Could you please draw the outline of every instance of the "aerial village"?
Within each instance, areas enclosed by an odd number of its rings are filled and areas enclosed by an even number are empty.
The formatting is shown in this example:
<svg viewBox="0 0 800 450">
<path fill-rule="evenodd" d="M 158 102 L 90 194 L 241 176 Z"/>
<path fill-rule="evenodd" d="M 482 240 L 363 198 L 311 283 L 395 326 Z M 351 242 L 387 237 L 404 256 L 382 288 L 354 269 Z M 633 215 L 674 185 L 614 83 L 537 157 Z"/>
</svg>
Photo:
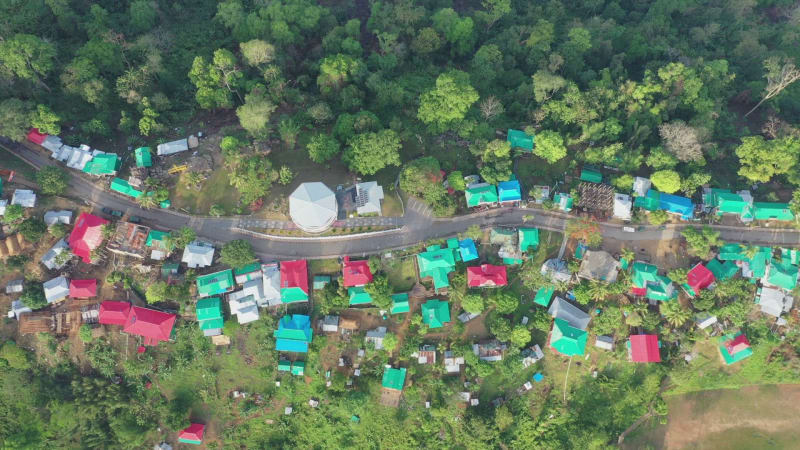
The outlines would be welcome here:
<svg viewBox="0 0 800 450">
<path fill-rule="evenodd" d="M 130 213 L 84 205 L 66 209 L 41 208 L 36 192 L 15 184 L 12 173 L 4 172 L 0 215 L 22 207 L 21 217 L 40 217 L 49 230 L 33 243 L 7 225 L 0 255 L 7 263 L 27 254 L 35 259 L 12 279 L 5 279 L 6 325 L 13 324 L 21 337 L 53 336 L 57 341 L 83 340 L 85 346 L 115 346 L 122 359 L 165 358 L 170 348 L 180 346 L 180 329 L 203 336 L 202 351 L 220 358 L 235 352 L 273 385 L 261 392 L 248 392 L 232 378 L 231 398 L 265 410 L 268 424 L 301 408 L 325 408 L 318 395 L 294 396 L 297 382 L 339 391 L 367 390 L 382 407 L 393 408 L 418 401 L 421 409 L 442 401 L 412 387 L 424 378 L 443 378 L 462 408 L 496 407 L 515 397 L 565 388 L 571 365 L 574 376 L 597 376 L 599 369 L 612 364 L 692 364 L 693 359 L 731 367 L 754 354 L 743 324 L 751 320 L 766 320 L 771 331 L 779 336 L 796 315 L 793 305 L 800 255 L 797 249 L 724 242 L 704 224 L 724 221 L 780 223 L 795 220 L 787 204 L 754 201 L 749 193 L 704 188 L 701 203 L 654 190 L 649 179 L 636 176 L 629 190 L 618 193 L 599 168 L 583 167 L 560 186 L 523 186 L 516 177 L 492 185 L 476 175 L 466 176 L 463 196 L 464 213 L 476 215 L 517 208 L 525 211 L 522 226 L 472 226 L 462 232 L 375 254 L 296 259 L 258 257 L 245 241 L 244 259 L 225 256 L 230 237 L 202 238 L 189 225 L 177 230 L 164 229 Z M 52 159 L 124 199 L 153 194 L 143 184 L 155 161 L 177 173 L 169 157 L 198 146 L 198 136 L 134 150 L 125 156 L 66 144 L 32 129 L 26 145 L 46 148 Z M 365 217 L 382 215 L 383 188 L 374 181 L 355 183 L 348 196 L 314 181 L 299 184 L 288 199 L 290 218 L 296 228 L 310 235 L 325 232 L 342 219 L 340 208 L 350 208 Z M 623 236 L 641 231 L 641 217 L 664 211 L 673 223 L 699 222 L 685 238 L 688 244 L 665 243 L 645 248 L 634 240 L 602 239 L 596 220 L 611 224 Z M 209 417 L 176 431 L 179 443 L 202 444 Z M 525 225 L 541 213 L 562 214 L 571 218 L 564 231 Z M 508 130 L 508 142 L 523 152 L 532 150 L 535 138 L 519 130 Z M 501 389 L 490 377 L 501 364 L 514 374 L 514 389 Z M 118 178 L 121 160 L 132 162 L 129 178 Z M 158 198 L 151 211 L 170 210 L 170 199 Z M 157 372 L 142 375 L 148 386 L 162 375 Z M 354 410 L 350 420 L 358 424 L 362 415 Z M 371 379 L 380 383 L 378 389 L 368 388 Z"/>
</svg>

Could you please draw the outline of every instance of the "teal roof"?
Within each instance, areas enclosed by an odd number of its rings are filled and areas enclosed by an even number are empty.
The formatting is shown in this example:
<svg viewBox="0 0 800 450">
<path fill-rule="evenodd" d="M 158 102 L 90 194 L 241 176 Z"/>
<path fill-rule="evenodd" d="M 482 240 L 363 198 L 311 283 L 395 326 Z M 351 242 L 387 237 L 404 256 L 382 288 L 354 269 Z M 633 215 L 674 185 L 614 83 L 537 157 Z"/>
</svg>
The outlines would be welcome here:
<svg viewBox="0 0 800 450">
<path fill-rule="evenodd" d="M 754 202 L 753 204 L 755 220 L 768 220 L 772 219 L 784 221 L 789 221 L 794 220 L 794 216 L 789 207 L 788 203 L 778 203 Z"/>
<path fill-rule="evenodd" d="M 509 181 L 499 182 L 497 186 L 498 186 L 498 194 L 500 202 L 507 202 L 520 201 L 522 197 L 520 184 L 518 180 L 511 180 Z"/>
<path fill-rule="evenodd" d="M 261 264 L 258 262 L 253 262 L 255 263 L 248 264 L 240 268 L 234 269 L 234 275 L 236 276 L 243 275 L 261 270 Z"/>
<path fill-rule="evenodd" d="M 348 289 L 349 301 L 349 305 L 355 305 L 368 304 L 372 302 L 372 299 L 369 293 L 367 293 L 363 287 L 351 287 Z"/>
<path fill-rule="evenodd" d="M 273 332 L 276 339 L 276 349 L 279 351 L 284 351 L 307 352 L 308 344 L 312 342 L 313 334 L 309 316 L 296 314 L 290 316 L 286 315 L 280 319 L 278 329 Z"/>
<path fill-rule="evenodd" d="M 570 356 L 583 355 L 585 350 L 586 345 L 588 338 L 587 332 L 574 327 L 570 326 L 568 322 L 560 318 L 556 318 L 551 332 L 550 341 L 550 346 L 560 353 L 566 356 Z"/>
<path fill-rule="evenodd" d="M 283 360 L 281 359 L 278 364 L 278 371 L 287 372 L 291 370 L 291 362 L 287 360 Z"/>
<path fill-rule="evenodd" d="M 753 352 L 749 342 L 746 337 L 742 336 L 741 332 L 724 334 L 719 339 L 719 350 L 724 362 L 728 365 L 738 362 L 752 355 Z"/>
<path fill-rule="evenodd" d="M 717 256 L 718 259 L 724 261 L 729 260 L 738 261 L 746 259 L 746 256 L 743 252 L 744 248 L 742 245 L 734 243 L 727 243 L 721 247 Z"/>
<path fill-rule="evenodd" d="M 553 203 L 561 210 L 567 212 L 571 211 L 574 203 L 574 199 L 569 194 L 563 193 L 556 193 L 553 198 Z"/>
<path fill-rule="evenodd" d="M 443 327 L 445 323 L 450 322 L 450 315 L 449 304 L 446 302 L 438 300 L 430 300 L 421 305 L 421 310 L 423 323 L 427 324 L 431 329 Z"/>
<path fill-rule="evenodd" d="M 146 246 L 151 247 L 154 245 L 154 242 L 159 242 L 161 246 L 166 247 L 166 239 L 169 233 L 162 231 L 151 229 L 147 237 Z"/>
<path fill-rule="evenodd" d="M 459 241 L 458 248 L 460 257 L 462 261 L 466 262 L 478 259 L 479 256 L 474 241 L 470 238 L 469 238 Z"/>
<path fill-rule="evenodd" d="M 792 248 L 781 248 L 781 256 L 782 260 L 788 261 L 789 264 L 796 265 L 800 262 L 800 250 Z"/>
<path fill-rule="evenodd" d="M 759 247 L 757 253 L 753 257 L 746 260 L 748 263 L 749 268 L 752 273 L 752 278 L 760 279 L 765 276 L 768 261 L 772 258 L 772 249 L 769 247 Z"/>
<path fill-rule="evenodd" d="M 134 153 L 137 167 L 152 167 L 152 157 L 151 152 L 149 147 L 141 147 L 134 150 Z"/>
<path fill-rule="evenodd" d="M 382 385 L 384 388 L 396 390 L 402 390 L 404 385 L 406 374 L 406 369 L 404 368 L 394 369 L 396 368 L 386 368 L 383 375 L 382 380 Z"/>
<path fill-rule="evenodd" d="M 446 248 L 442 249 L 437 246 L 430 246 L 427 251 L 417 255 L 417 261 L 421 278 L 432 277 L 435 289 L 445 288 L 449 286 L 448 273 L 455 271 L 455 254 L 453 249 Z"/>
<path fill-rule="evenodd" d="M 508 129 L 507 140 L 513 148 L 514 147 L 520 148 L 529 152 L 533 150 L 534 144 L 534 136 L 527 135 L 524 131 L 513 129 Z"/>
<path fill-rule="evenodd" d="M 107 153 L 105 154 L 99 154 L 93 157 L 84 167 L 83 172 L 94 175 L 109 175 L 115 173 L 119 164 L 117 155 L 112 153 Z"/>
<path fill-rule="evenodd" d="M 648 211 L 655 211 L 659 209 L 660 203 L 660 192 L 650 189 L 643 198 L 642 196 L 635 197 L 634 202 L 634 206 L 637 207 L 642 208 Z"/>
<path fill-rule="evenodd" d="M 313 289 L 317 290 L 318 289 L 322 289 L 331 281 L 331 277 L 326 275 L 316 275 L 313 279 L 313 283 L 312 285 Z"/>
<path fill-rule="evenodd" d="M 583 168 L 581 172 L 580 179 L 583 181 L 594 183 L 602 183 L 602 174 L 595 170 L 587 168 Z"/>
<path fill-rule="evenodd" d="M 231 269 L 225 270 L 206 275 L 198 276 L 196 280 L 196 284 L 199 296 L 204 297 L 224 293 L 232 289 L 234 285 L 234 278 Z"/>
<path fill-rule="evenodd" d="M 636 261 L 633 266 L 633 274 L 632 281 L 636 295 L 642 295 L 650 299 L 661 301 L 666 301 L 674 299 L 677 295 L 671 280 L 666 277 L 657 275 L 658 269 L 656 266 Z"/>
<path fill-rule="evenodd" d="M 493 185 L 482 183 L 483 184 L 474 185 L 470 188 L 466 189 L 465 194 L 467 205 L 469 207 L 476 207 L 485 204 L 490 204 L 498 202 L 499 199 L 496 187 Z"/>
<path fill-rule="evenodd" d="M 294 375 L 299 376 L 304 375 L 305 362 L 303 361 L 296 361 L 292 364 L 291 371 L 292 375 Z"/>
<path fill-rule="evenodd" d="M 395 294 L 391 296 L 392 300 L 392 304 L 390 312 L 391 314 L 406 313 L 410 311 L 409 298 L 408 293 L 401 293 L 399 294 Z"/>
<path fill-rule="evenodd" d="M 706 268 L 710 270 L 714 276 L 716 280 L 723 281 L 734 277 L 739 269 L 735 262 L 728 260 L 722 263 L 716 258 L 706 264 Z"/>
<path fill-rule="evenodd" d="M 529 250 L 536 251 L 539 245 L 539 230 L 536 228 L 518 228 L 518 235 L 519 247 L 520 251 L 525 252 Z"/>
<path fill-rule="evenodd" d="M 554 293 L 554 287 L 550 286 L 546 286 L 548 287 L 543 287 L 538 290 L 534 298 L 534 303 L 547 307 L 549 306 L 551 300 Z"/>
<path fill-rule="evenodd" d="M 793 265 L 787 260 L 780 261 L 773 259 L 770 264 L 768 272 L 768 283 L 788 290 L 792 290 L 797 286 L 798 271 L 798 267 Z"/>
<path fill-rule="evenodd" d="M 224 324 L 221 307 L 221 300 L 217 297 L 210 297 L 198 300 L 196 307 L 196 311 L 197 319 L 202 330 L 208 330 L 221 329 Z"/>
<path fill-rule="evenodd" d="M 135 199 L 140 197 L 143 193 L 140 191 L 135 189 L 125 180 L 119 178 L 115 178 L 111 180 L 110 188 L 111 190 L 134 198 Z"/>
</svg>

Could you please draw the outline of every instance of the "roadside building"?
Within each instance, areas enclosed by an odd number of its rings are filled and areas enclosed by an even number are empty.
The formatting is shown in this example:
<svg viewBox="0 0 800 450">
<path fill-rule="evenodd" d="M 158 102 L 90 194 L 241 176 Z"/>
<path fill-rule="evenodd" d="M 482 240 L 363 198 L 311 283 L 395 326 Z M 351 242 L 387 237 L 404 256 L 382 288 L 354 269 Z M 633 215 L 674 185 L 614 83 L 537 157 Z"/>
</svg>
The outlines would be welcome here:
<svg viewBox="0 0 800 450">
<path fill-rule="evenodd" d="M 367 260 L 351 260 L 349 256 L 345 256 L 343 260 L 343 285 L 346 287 L 354 287 L 363 286 L 370 283 L 373 279 L 373 275 L 371 271 Z"/>
<path fill-rule="evenodd" d="M 536 228 L 518 228 L 518 236 L 519 248 L 520 252 L 533 252 L 537 250 L 539 245 L 539 230 Z"/>
<path fill-rule="evenodd" d="M 476 183 L 467 187 L 465 194 L 466 203 L 469 208 L 484 206 L 489 206 L 497 204 L 499 200 L 496 186 L 486 183 Z"/>
<path fill-rule="evenodd" d="M 420 279 L 431 278 L 436 290 L 448 287 L 449 283 L 448 275 L 455 270 L 455 258 L 453 249 L 447 248 L 441 248 L 437 245 L 427 247 L 426 251 L 417 255 L 417 260 Z"/>
<path fill-rule="evenodd" d="M 479 255 L 474 241 L 470 238 L 469 238 L 458 241 L 458 249 L 460 257 L 463 262 L 468 262 L 473 260 L 478 259 Z"/>
<path fill-rule="evenodd" d="M 203 332 L 204 336 L 214 336 L 221 335 L 224 322 L 221 306 L 221 301 L 219 297 L 207 297 L 197 301 L 196 308 L 196 314 L 200 328 Z"/>
<path fill-rule="evenodd" d="M 338 206 L 335 194 L 321 182 L 301 183 L 289 197 L 289 213 L 292 220 L 300 229 L 309 233 L 319 233 L 328 229 L 338 217 Z"/>
<path fill-rule="evenodd" d="M 188 268 L 203 268 L 212 265 L 215 250 L 212 244 L 200 240 L 196 240 L 185 246 L 182 258 L 182 262 L 187 264 Z"/>
<path fill-rule="evenodd" d="M 106 248 L 113 253 L 121 255 L 144 259 L 147 253 L 147 242 L 150 228 L 146 226 L 124 221 L 117 222 L 114 234 L 109 239 Z"/>
<path fill-rule="evenodd" d="M 504 206 L 509 206 L 518 205 L 522 199 L 521 187 L 519 181 L 513 178 L 512 180 L 500 182 L 497 185 L 499 203 Z"/>
<path fill-rule="evenodd" d="M 284 261 L 280 263 L 280 275 L 281 297 L 282 303 L 306 302 L 309 298 L 308 273 L 307 260 L 294 260 L 292 261 Z"/>
<path fill-rule="evenodd" d="M 633 263 L 632 276 L 632 282 L 633 286 L 631 292 L 633 295 L 645 297 L 652 300 L 661 301 L 668 301 L 677 297 L 677 293 L 672 282 L 669 278 L 658 275 L 658 268 L 653 265 L 638 261 Z"/>
<path fill-rule="evenodd" d="M 143 192 L 134 188 L 129 182 L 123 179 L 119 178 L 112 178 L 110 185 L 110 190 L 132 198 L 137 200 L 143 193 Z"/>
<path fill-rule="evenodd" d="M 173 249 L 168 240 L 169 233 L 162 231 L 150 229 L 145 243 L 146 247 L 150 248 L 150 258 L 158 261 L 166 259 L 170 254 Z"/>
<path fill-rule="evenodd" d="M 613 217 L 625 221 L 631 220 L 632 212 L 631 214 L 633 204 L 630 196 L 625 194 L 615 193 L 613 201 Z"/>
<path fill-rule="evenodd" d="M 234 269 L 234 277 L 236 284 L 244 284 L 249 281 L 258 279 L 259 281 L 262 277 L 262 271 L 260 262 L 257 261 L 250 264 Z"/>
<path fill-rule="evenodd" d="M 358 183 L 355 186 L 355 201 L 357 213 L 362 216 L 367 215 L 382 215 L 382 205 L 381 203 L 384 198 L 384 193 L 383 188 L 374 181 Z"/>
<path fill-rule="evenodd" d="M 557 209 L 561 211 L 567 212 L 571 211 L 574 205 L 574 200 L 570 194 L 566 193 L 556 193 L 553 198 L 553 202 Z"/>
</svg>

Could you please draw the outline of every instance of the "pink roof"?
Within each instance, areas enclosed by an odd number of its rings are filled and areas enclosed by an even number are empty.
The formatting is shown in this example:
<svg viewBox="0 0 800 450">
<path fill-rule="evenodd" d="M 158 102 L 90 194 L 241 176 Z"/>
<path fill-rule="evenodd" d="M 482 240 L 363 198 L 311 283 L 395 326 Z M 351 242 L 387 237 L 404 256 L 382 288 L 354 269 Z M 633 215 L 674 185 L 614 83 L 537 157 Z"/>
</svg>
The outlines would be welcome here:
<svg viewBox="0 0 800 450">
<path fill-rule="evenodd" d="M 308 285 L 308 275 L 307 260 L 294 260 L 292 261 L 284 261 L 280 263 L 281 288 L 285 288 L 300 287 L 306 294 L 309 292 Z"/>
<path fill-rule="evenodd" d="M 48 135 L 40 132 L 37 128 L 31 128 L 27 135 L 27 139 L 32 142 L 38 145 L 41 145 L 47 137 Z"/>
<path fill-rule="evenodd" d="M 634 362 L 661 362 L 659 344 L 657 335 L 630 335 L 630 350 L 631 360 Z"/>
<path fill-rule="evenodd" d="M 180 432 L 179 439 L 194 441 L 202 441 L 204 432 L 205 425 L 201 424 L 193 423 L 190 426 Z"/>
<path fill-rule="evenodd" d="M 687 284 L 691 287 L 695 294 L 699 294 L 701 290 L 706 288 L 714 282 L 715 278 L 712 272 L 701 264 L 699 263 L 689 271 L 687 277 Z"/>
<path fill-rule="evenodd" d="M 82 280 L 71 280 L 69 286 L 69 296 L 73 298 L 89 298 L 97 296 L 97 288 L 96 290 L 97 280 L 95 279 L 86 279 Z"/>
<path fill-rule="evenodd" d="M 131 308 L 123 329 L 124 332 L 145 337 L 144 344 L 153 346 L 158 344 L 159 342 L 168 340 L 176 318 L 175 314 L 170 314 L 145 308 L 135 306 Z"/>
<path fill-rule="evenodd" d="M 634 287 L 632 287 L 631 292 L 632 295 L 641 296 L 645 296 L 647 293 L 647 288 L 645 287 L 640 288 Z"/>
<path fill-rule="evenodd" d="M 68 240 L 70 247 L 75 255 L 79 256 L 85 263 L 91 263 L 91 252 L 99 246 L 103 241 L 102 230 L 102 226 L 109 223 L 109 221 L 97 216 L 83 212 L 78 218 Z"/>
<path fill-rule="evenodd" d="M 738 352 L 747 349 L 750 345 L 749 341 L 744 334 L 740 334 L 740 335 L 724 344 L 729 354 L 733 355 Z"/>
<path fill-rule="evenodd" d="M 99 321 L 102 324 L 117 325 L 123 326 L 126 321 L 131 308 L 130 304 L 126 302 L 114 301 L 104 301 L 100 304 L 99 315 Z"/>
<path fill-rule="evenodd" d="M 369 267 L 367 260 L 361 260 L 353 261 L 348 258 L 350 257 L 344 257 L 343 274 L 343 282 L 345 287 L 362 286 L 372 282 L 373 276 Z"/>
<path fill-rule="evenodd" d="M 471 287 L 498 286 L 503 286 L 507 285 L 507 275 L 505 266 L 497 266 L 489 264 L 484 264 L 480 266 L 473 266 L 467 267 L 467 273 L 468 285 Z"/>
</svg>

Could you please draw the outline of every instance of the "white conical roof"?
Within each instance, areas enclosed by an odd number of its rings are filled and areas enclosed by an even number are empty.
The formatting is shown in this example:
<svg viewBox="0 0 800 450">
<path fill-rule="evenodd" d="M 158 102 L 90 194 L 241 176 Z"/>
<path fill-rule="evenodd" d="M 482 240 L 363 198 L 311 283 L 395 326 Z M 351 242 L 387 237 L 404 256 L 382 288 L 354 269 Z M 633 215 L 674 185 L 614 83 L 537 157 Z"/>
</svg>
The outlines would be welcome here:
<svg viewBox="0 0 800 450">
<path fill-rule="evenodd" d="M 292 193 L 289 199 L 289 208 L 292 221 L 300 228 L 309 232 L 321 232 L 328 228 L 337 218 L 338 207 L 335 195 L 327 186 L 320 182 L 301 183 L 296 190 Z"/>
</svg>

